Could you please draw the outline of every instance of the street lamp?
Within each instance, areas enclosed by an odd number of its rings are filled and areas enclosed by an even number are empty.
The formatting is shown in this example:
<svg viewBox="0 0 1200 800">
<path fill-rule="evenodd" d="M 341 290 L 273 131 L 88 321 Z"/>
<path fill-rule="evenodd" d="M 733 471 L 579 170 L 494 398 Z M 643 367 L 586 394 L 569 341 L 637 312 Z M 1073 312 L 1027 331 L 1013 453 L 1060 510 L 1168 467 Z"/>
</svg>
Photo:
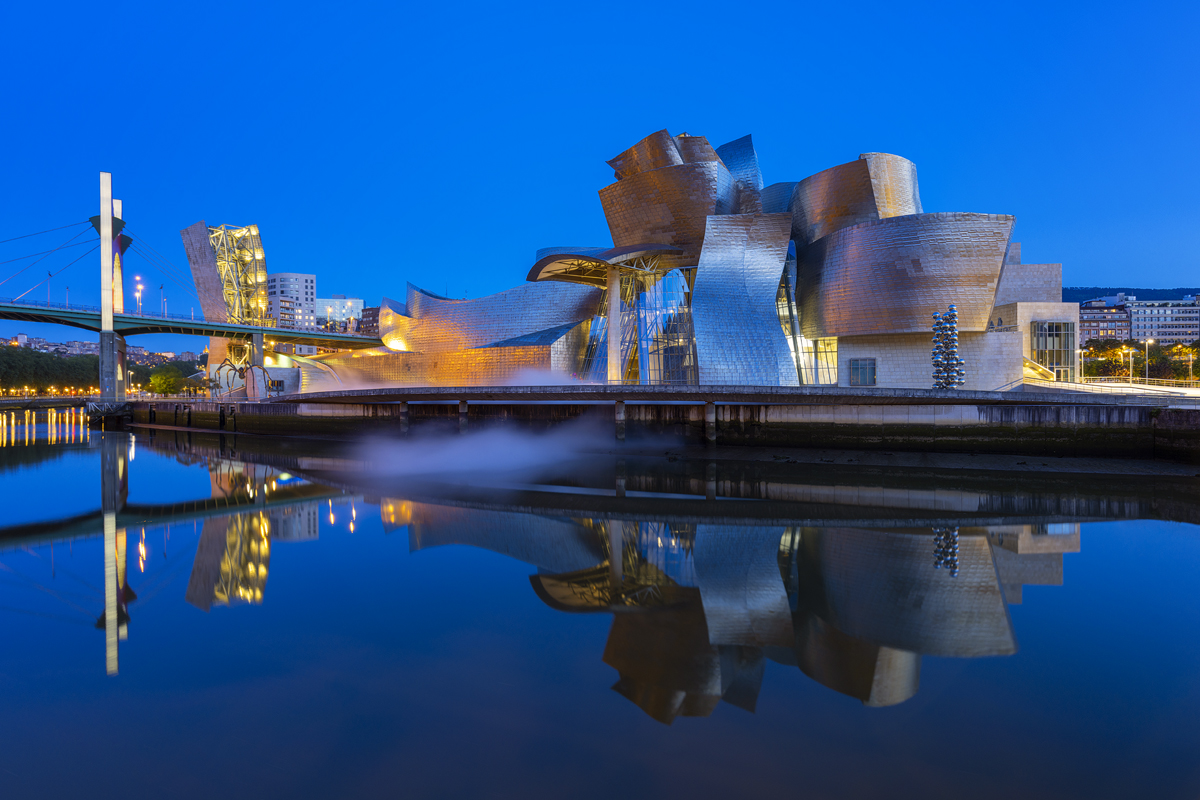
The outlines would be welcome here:
<svg viewBox="0 0 1200 800">
<path fill-rule="evenodd" d="M 1154 343 L 1154 339 L 1147 339 L 1145 342 L 1145 378 L 1148 385 L 1148 368 L 1149 364 L 1148 357 L 1148 349 L 1150 344 Z"/>
</svg>

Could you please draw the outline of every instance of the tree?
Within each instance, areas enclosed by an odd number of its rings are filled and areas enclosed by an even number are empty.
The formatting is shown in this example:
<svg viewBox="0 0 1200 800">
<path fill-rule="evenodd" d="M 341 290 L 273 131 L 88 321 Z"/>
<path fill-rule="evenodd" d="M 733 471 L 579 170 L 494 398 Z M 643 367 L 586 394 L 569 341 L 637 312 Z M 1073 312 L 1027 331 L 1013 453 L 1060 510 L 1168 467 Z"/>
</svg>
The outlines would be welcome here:
<svg viewBox="0 0 1200 800">
<path fill-rule="evenodd" d="M 164 365 L 153 370 L 150 377 L 150 387 L 152 392 L 165 395 L 177 393 L 184 379 L 183 375 L 176 367 Z"/>
</svg>

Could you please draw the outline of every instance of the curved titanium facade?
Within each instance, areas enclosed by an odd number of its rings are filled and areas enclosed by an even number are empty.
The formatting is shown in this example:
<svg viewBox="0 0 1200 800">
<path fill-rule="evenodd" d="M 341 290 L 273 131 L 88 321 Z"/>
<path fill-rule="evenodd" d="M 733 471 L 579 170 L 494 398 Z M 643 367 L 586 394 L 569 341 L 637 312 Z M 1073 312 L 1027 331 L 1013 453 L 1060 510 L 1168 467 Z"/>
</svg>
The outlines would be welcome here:
<svg viewBox="0 0 1200 800">
<path fill-rule="evenodd" d="M 634 175 L 602 189 L 599 194 L 615 245 L 619 247 L 648 242 L 659 242 L 681 248 L 681 255 L 669 258 L 669 267 L 692 267 L 698 263 L 707 216 L 729 214 L 734 209 L 736 194 L 733 177 L 719 160 L 666 167 Z"/>
<path fill-rule="evenodd" d="M 799 248 L 841 229 L 873 220 L 922 213 L 918 191 L 915 165 L 907 159 L 890 154 L 866 153 L 857 160 L 828 169 L 809 177 L 797 184 L 792 196 L 793 236 Z"/>
<path fill-rule="evenodd" d="M 594 315 L 602 291 L 574 283 L 547 282 L 529 284 L 476 300 L 453 300 L 426 293 L 409 283 L 405 305 L 386 300 L 380 308 L 380 334 L 388 348 L 320 356 L 315 360 L 359 381 L 405 385 L 491 385 L 504 383 L 523 370 L 577 372 L 585 343 L 579 326 Z"/>
<path fill-rule="evenodd" d="M 692 314 L 696 337 L 700 385 L 798 385 L 797 371 L 782 331 L 776 307 L 776 300 L 787 257 L 791 219 L 788 214 L 751 214 L 709 217 L 692 298 Z"/>
<path fill-rule="evenodd" d="M 403 323 L 407 333 L 407 350 L 423 352 L 445 352 L 485 347 L 521 337 L 582 322 L 594 315 L 600 296 L 598 289 L 570 283 L 547 282 L 526 284 L 490 296 L 469 300 L 451 300 L 432 295 L 409 284 L 406 301 L 409 322 Z M 387 341 L 384 322 L 381 317 L 380 334 Z"/>
<path fill-rule="evenodd" d="M 857 160 L 828 169 L 807 178 L 797 184 L 791 200 L 792 220 L 792 237 L 799 248 L 843 228 L 879 219 L 869 168 L 866 160 Z"/>
<path fill-rule="evenodd" d="M 735 180 L 759 192 L 763 189 L 763 181 L 756 152 L 750 134 L 727 143 L 716 148 L 716 152 L 728 169 Z"/>
<path fill-rule="evenodd" d="M 1015 219 L 1008 215 L 938 213 L 895 217 L 845 228 L 800 250 L 797 259 L 800 317 L 803 335 L 808 338 L 894 333 L 929 333 L 931 315 L 953 301 L 958 307 L 960 331 L 986 331 L 1003 259 Z"/>
<path fill-rule="evenodd" d="M 779 182 L 771 185 L 763 189 L 760 194 L 763 213 L 779 213 L 791 211 L 791 199 L 798 182 Z"/>
<path fill-rule="evenodd" d="M 867 162 L 878 212 L 881 218 L 923 213 L 918 188 L 916 166 L 912 161 L 896 155 L 884 153 L 866 153 L 859 156 Z"/>
<path fill-rule="evenodd" d="M 613 168 L 617 179 L 622 180 L 640 173 L 685 163 L 679 151 L 674 138 L 665 129 L 650 135 L 606 163 Z"/>
<path fill-rule="evenodd" d="M 712 162 L 717 162 L 722 160 L 707 138 L 702 136 L 690 136 L 686 134 L 682 134 L 674 138 L 683 163 Z"/>
</svg>

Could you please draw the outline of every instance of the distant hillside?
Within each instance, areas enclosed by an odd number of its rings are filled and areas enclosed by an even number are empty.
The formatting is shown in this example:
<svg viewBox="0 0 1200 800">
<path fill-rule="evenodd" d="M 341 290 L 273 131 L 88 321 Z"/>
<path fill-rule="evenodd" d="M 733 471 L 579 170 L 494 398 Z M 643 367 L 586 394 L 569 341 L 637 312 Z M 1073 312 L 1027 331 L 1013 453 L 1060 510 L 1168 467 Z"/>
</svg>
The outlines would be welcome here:
<svg viewBox="0 0 1200 800">
<path fill-rule="evenodd" d="M 1119 293 L 1136 296 L 1140 300 L 1171 300 L 1180 299 L 1187 295 L 1195 295 L 1200 294 L 1200 287 L 1163 289 L 1154 289 L 1115 287 L 1062 287 L 1062 302 L 1082 302 L 1104 296 L 1114 296 Z"/>
</svg>

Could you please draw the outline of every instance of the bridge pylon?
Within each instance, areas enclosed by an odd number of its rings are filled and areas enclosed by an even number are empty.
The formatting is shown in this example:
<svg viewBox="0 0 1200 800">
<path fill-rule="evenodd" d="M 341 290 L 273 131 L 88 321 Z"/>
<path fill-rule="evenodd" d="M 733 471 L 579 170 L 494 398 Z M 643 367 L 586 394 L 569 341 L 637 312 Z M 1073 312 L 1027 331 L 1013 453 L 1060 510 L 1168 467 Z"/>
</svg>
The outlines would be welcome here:
<svg viewBox="0 0 1200 800">
<path fill-rule="evenodd" d="M 100 403 L 124 403 L 126 399 L 126 339 L 114 330 L 114 312 L 123 312 L 123 284 L 121 259 L 124 250 L 118 234 L 125 223 L 120 219 L 121 201 L 112 199 L 112 173 L 100 172 L 100 213 L 97 221 L 100 235 L 101 275 L 101 304 L 100 361 Z"/>
</svg>

